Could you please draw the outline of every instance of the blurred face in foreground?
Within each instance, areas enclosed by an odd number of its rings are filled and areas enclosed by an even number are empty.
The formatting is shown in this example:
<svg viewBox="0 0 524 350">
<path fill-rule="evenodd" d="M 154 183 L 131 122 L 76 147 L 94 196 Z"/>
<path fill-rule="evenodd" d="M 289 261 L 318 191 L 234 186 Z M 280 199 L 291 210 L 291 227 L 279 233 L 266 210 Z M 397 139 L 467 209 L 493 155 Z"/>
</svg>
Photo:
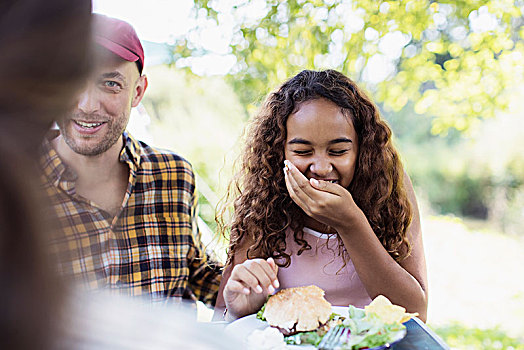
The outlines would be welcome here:
<svg viewBox="0 0 524 350">
<path fill-rule="evenodd" d="M 128 62 L 114 55 L 107 55 L 95 68 L 92 75 L 88 80 L 83 91 L 78 98 L 78 103 L 72 114 L 62 119 L 58 123 L 62 136 L 69 147 L 76 153 L 87 156 L 95 156 L 104 153 L 119 140 L 127 125 L 132 107 L 136 107 L 143 97 L 147 84 L 146 76 L 140 76 L 135 62 Z"/>
<path fill-rule="evenodd" d="M 293 163 L 308 179 L 313 178 L 336 183 L 345 188 L 349 186 L 353 178 L 358 156 L 358 143 L 357 134 L 350 117 L 343 114 L 341 108 L 327 99 L 320 98 L 301 103 L 295 112 L 290 115 L 286 123 L 287 135 L 285 147 L 285 158 Z"/>
</svg>

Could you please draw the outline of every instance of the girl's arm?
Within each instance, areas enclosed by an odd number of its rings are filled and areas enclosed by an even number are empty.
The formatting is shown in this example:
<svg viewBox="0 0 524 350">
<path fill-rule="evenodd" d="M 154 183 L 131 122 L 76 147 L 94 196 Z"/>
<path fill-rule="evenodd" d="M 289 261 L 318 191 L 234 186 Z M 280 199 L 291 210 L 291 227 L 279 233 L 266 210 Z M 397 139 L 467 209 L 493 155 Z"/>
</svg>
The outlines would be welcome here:
<svg viewBox="0 0 524 350">
<path fill-rule="evenodd" d="M 426 266 L 423 248 L 419 212 L 412 184 L 406 173 L 404 180 L 407 191 L 413 210 L 413 218 L 407 233 L 408 238 L 412 244 L 412 253 L 405 259 L 398 263 L 391 257 L 374 233 L 365 215 L 354 202 L 349 192 L 341 186 L 332 183 L 308 179 L 291 163 L 287 163 L 289 168 L 286 172 L 286 184 L 291 197 L 305 212 L 309 216 L 336 229 L 342 240 L 359 276 L 369 295 L 372 299 L 381 294 L 385 296 L 395 304 L 405 307 L 408 312 L 418 312 L 421 319 L 426 321 L 427 305 L 427 283 Z"/>
<path fill-rule="evenodd" d="M 408 195 L 413 211 L 412 221 L 407 232 L 407 236 L 412 246 L 411 254 L 399 263 L 392 258 L 384 248 L 372 230 L 366 218 L 363 214 L 357 219 L 337 229 L 341 234 L 342 240 L 355 266 L 356 270 L 368 293 L 372 299 L 381 294 L 386 296 L 395 304 L 403 306 L 410 312 L 419 312 L 419 318 L 425 322 L 427 317 L 427 305 L 428 301 L 427 290 L 427 276 L 419 212 L 414 190 L 409 178 L 406 173 L 404 177 Z"/>
</svg>

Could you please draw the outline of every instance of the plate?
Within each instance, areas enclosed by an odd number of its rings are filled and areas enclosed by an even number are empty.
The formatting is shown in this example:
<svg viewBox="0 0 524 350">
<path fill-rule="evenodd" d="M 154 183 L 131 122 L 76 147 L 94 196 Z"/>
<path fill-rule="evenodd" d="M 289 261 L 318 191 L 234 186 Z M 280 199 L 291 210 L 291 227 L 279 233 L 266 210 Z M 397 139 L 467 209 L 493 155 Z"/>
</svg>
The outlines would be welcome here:
<svg viewBox="0 0 524 350">
<path fill-rule="evenodd" d="M 237 339 L 245 345 L 247 346 L 247 338 L 255 329 L 263 330 L 269 327 L 268 323 L 256 318 L 256 314 L 252 314 L 239 319 L 233 322 L 226 327 L 225 330 L 229 335 Z M 388 349 L 393 345 L 405 337 L 407 331 L 404 329 L 395 335 L 394 340 L 390 343 L 367 350 L 379 350 Z M 333 312 L 345 317 L 348 317 L 348 307 L 333 306 L 332 308 Z M 300 349 L 304 350 L 309 349 L 315 349 L 315 347 L 311 345 L 287 345 L 287 348 L 292 349 Z"/>
</svg>

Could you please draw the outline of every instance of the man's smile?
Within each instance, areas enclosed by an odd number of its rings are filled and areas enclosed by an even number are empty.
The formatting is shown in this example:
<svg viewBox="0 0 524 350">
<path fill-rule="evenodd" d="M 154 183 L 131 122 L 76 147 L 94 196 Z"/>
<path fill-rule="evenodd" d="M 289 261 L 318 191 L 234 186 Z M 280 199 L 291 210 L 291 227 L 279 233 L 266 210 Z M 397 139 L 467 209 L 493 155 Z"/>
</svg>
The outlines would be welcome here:
<svg viewBox="0 0 524 350">
<path fill-rule="evenodd" d="M 80 126 L 87 128 L 94 128 L 99 126 L 103 124 L 103 122 L 86 122 L 75 120 L 73 120 L 74 122 Z"/>
<path fill-rule="evenodd" d="M 102 129 L 107 122 L 90 122 L 78 120 L 73 119 L 72 122 L 74 130 L 81 134 L 88 135 L 92 135 L 96 133 Z"/>
</svg>

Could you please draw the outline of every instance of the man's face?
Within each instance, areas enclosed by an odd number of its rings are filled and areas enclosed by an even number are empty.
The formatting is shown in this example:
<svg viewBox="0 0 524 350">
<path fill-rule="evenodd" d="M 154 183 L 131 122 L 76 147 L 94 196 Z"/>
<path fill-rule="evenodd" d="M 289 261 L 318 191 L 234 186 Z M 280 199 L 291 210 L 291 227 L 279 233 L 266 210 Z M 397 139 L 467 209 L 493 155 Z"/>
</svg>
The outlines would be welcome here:
<svg viewBox="0 0 524 350">
<path fill-rule="evenodd" d="M 135 62 L 129 62 L 114 56 L 110 56 L 97 65 L 87 82 L 85 88 L 78 98 L 78 104 L 70 115 L 58 121 L 61 134 L 68 146 L 76 153 L 87 156 L 95 156 L 104 153 L 119 140 L 127 125 L 129 119 L 131 108 L 137 106 L 142 98 L 147 85 L 147 80 L 145 76 L 140 76 Z"/>
</svg>

